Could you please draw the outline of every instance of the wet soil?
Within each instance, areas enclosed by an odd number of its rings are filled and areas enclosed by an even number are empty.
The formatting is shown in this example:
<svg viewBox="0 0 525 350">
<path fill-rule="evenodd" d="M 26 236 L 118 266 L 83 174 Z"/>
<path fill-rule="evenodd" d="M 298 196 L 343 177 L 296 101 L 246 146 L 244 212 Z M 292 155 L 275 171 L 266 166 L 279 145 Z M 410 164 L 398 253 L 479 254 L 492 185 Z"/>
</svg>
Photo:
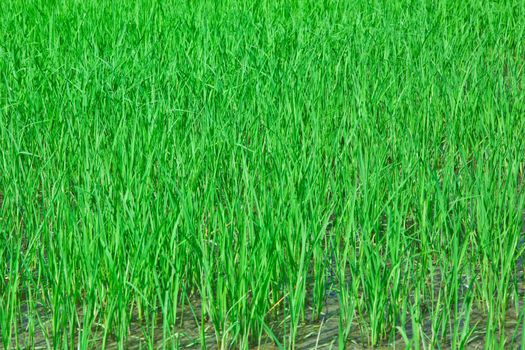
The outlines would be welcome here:
<svg viewBox="0 0 525 350">
<path fill-rule="evenodd" d="M 153 327 L 155 336 L 151 337 L 151 327 L 140 321 L 133 321 L 129 331 L 128 339 L 123 343 L 111 336 L 104 338 L 102 329 L 93 329 L 88 347 L 95 349 L 101 348 L 116 349 L 122 346 L 126 349 L 157 348 L 168 348 L 197 349 L 201 348 L 201 338 L 205 339 L 206 349 L 220 349 L 212 325 L 201 321 L 197 315 L 202 314 L 199 302 L 196 298 L 179 313 L 180 322 L 169 330 L 169 336 L 163 336 L 162 319 L 155 320 L 159 327 Z M 321 315 L 314 319 L 312 310 L 308 307 L 306 321 L 299 325 L 295 346 L 296 349 L 338 349 L 338 343 L 340 307 L 333 275 L 328 273 L 328 289 Z M 53 346 L 50 338 L 52 321 L 48 312 L 41 308 L 37 310 L 40 320 L 39 325 L 35 327 L 35 333 L 30 340 L 28 329 L 28 320 L 21 320 L 18 329 L 19 347 L 23 348 L 46 349 Z M 524 321 L 517 318 L 523 308 L 523 301 L 508 308 L 505 323 L 497 332 L 508 340 L 506 347 L 511 348 L 519 348 L 522 335 Z M 474 307 L 470 315 L 470 325 L 474 330 L 466 346 L 470 349 L 483 349 L 485 342 L 487 323 L 487 315 Z M 346 342 L 346 347 L 352 349 L 371 349 L 369 340 L 356 321 Z M 521 258 L 516 265 L 518 283 L 519 299 L 525 300 L 525 278 L 523 272 L 524 262 Z M 283 314 L 277 314 L 269 324 L 277 339 L 284 339 L 286 335 L 282 328 Z M 395 339 L 386 340 L 374 349 L 405 348 L 405 342 L 399 334 Z M 280 348 L 269 338 L 262 338 L 262 343 L 252 344 L 251 348 L 268 350 Z M 423 332 L 428 335 L 431 331 L 431 321 L 428 315 L 423 320 Z M 407 338 L 413 337 L 413 331 L 409 328 L 405 330 Z M 76 332 L 74 341 L 75 347 L 79 345 L 78 332 Z M 450 348 L 451 344 L 447 340 L 441 345 L 445 348 Z M 82 311 L 78 310 L 79 320 L 83 319 Z M 525 234 L 520 245 L 525 245 Z M 0 192 L 0 206 L 3 199 Z M 452 326 L 454 320 L 448 320 Z M 143 335 L 149 334 L 148 339 Z M 0 343 L 0 349 L 4 348 Z M 313 290 L 310 285 L 309 291 Z M 525 224 L 525 214 L 523 220 Z"/>
</svg>

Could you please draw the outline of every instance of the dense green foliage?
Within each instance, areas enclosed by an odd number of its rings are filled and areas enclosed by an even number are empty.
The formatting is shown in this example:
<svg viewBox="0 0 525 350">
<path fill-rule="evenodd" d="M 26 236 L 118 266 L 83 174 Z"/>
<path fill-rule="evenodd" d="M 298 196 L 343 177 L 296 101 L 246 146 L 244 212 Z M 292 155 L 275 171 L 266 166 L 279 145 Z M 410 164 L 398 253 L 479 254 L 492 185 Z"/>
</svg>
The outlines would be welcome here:
<svg viewBox="0 0 525 350">
<path fill-rule="evenodd" d="M 132 324 L 138 323 L 151 347 L 159 333 L 166 348 L 177 347 L 182 308 L 195 307 L 201 342 L 211 331 L 218 346 L 247 348 L 269 340 L 284 348 L 294 347 L 298 328 L 323 314 L 325 299 L 336 294 L 339 306 L 339 331 L 334 347 L 343 347 L 350 333 L 361 333 L 368 346 L 395 342 L 416 348 L 459 347 L 481 334 L 488 349 L 518 344 L 523 312 L 522 275 L 525 150 L 525 1 L 418 1 L 130 1 L 18 0 L 0 2 L 0 340 L 4 347 L 30 345 L 41 332 L 48 346 L 89 348 L 96 336 L 126 348 Z M 510 319 L 516 320 L 516 332 L 503 332 Z M 474 312 L 482 315 L 483 322 L 469 322 Z"/>
</svg>

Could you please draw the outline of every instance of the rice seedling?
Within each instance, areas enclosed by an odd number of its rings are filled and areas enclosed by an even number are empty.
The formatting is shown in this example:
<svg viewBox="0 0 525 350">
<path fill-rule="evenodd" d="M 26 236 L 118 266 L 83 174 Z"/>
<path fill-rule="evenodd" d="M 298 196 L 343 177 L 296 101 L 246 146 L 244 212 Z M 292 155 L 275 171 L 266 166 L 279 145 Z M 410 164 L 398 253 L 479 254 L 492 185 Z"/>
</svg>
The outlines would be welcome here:
<svg viewBox="0 0 525 350">
<path fill-rule="evenodd" d="M 514 0 L 488 3 L 477 0 L 457 1 L 205 1 L 169 3 L 152 0 L 130 1 L 14 0 L 0 2 L 0 343 L 2 348 L 185 348 L 254 349 L 390 347 L 417 349 L 456 348 L 512 348 L 525 346 L 524 318 L 525 150 L 525 2 Z"/>
</svg>

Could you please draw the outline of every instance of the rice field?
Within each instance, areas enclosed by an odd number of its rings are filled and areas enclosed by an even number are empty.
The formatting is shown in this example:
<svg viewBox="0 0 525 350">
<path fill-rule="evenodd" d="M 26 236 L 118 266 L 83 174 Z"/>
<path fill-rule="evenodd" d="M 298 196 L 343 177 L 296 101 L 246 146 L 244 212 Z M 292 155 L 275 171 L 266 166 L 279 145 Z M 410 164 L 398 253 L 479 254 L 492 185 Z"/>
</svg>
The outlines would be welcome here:
<svg viewBox="0 0 525 350">
<path fill-rule="evenodd" d="M 525 347 L 525 261 L 525 1 L 439 0 L 261 0 L 168 1 L 146 0 L 9 0 L 0 2 L 0 348 L 109 349 L 450 349 L 514 349 Z"/>
</svg>

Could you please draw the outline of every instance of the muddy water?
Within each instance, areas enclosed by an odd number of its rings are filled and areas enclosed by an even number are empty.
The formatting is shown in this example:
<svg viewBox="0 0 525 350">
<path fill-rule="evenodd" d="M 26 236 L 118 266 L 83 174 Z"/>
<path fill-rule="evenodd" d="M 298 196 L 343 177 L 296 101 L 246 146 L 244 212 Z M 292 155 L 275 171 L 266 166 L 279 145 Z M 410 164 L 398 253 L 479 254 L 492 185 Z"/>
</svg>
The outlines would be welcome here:
<svg viewBox="0 0 525 350">
<path fill-rule="evenodd" d="M 170 331 L 172 338 L 166 340 L 162 334 L 162 320 L 158 320 L 159 325 L 156 329 L 154 338 L 147 339 L 142 336 L 145 332 L 145 325 L 139 322 L 133 322 L 124 349 L 140 349 L 152 344 L 154 348 L 160 348 L 164 345 L 169 349 L 177 344 L 180 348 L 199 349 L 201 336 L 199 325 L 200 321 L 194 316 L 202 313 L 197 303 L 192 312 L 188 306 L 181 315 L 182 325 L 179 324 Z M 316 321 L 309 320 L 299 326 L 296 342 L 296 349 L 337 349 L 339 320 L 339 304 L 335 291 L 328 291 L 323 312 Z M 475 309 L 471 313 L 470 326 L 476 326 L 477 330 L 473 333 L 467 346 L 473 349 L 483 348 L 485 337 L 484 331 L 486 327 L 487 320 L 485 315 Z M 514 344 L 509 343 L 507 348 L 519 348 L 523 323 L 513 316 L 517 313 L 515 309 L 510 308 L 504 329 L 500 330 L 505 333 L 506 339 L 516 339 Z M 368 338 L 360 333 L 359 324 L 354 324 L 353 329 L 346 344 L 347 349 L 370 349 Z M 118 348 L 117 339 L 108 336 L 104 345 L 102 341 L 102 329 L 94 330 L 90 344 L 91 348 L 103 348 L 114 349 Z M 34 349 L 45 349 L 53 344 L 46 342 L 42 329 L 51 328 L 51 320 L 42 315 L 44 319 L 34 337 Z M 219 349 L 211 324 L 205 325 L 205 340 L 207 349 Z M 31 347 L 28 343 L 27 324 L 19 326 L 19 338 L 21 347 Z M 394 341 L 374 347 L 377 349 L 396 348 L 404 348 L 405 344 L 401 337 Z M 279 349 L 276 345 L 267 338 L 262 344 L 252 346 L 252 349 Z M 274 332 L 278 339 L 283 339 L 284 335 L 277 320 L 272 326 Z M 431 328 L 430 319 L 426 319 L 423 323 L 423 329 L 426 334 L 430 334 Z M 522 296 L 525 296 L 525 290 L 523 283 L 520 288 Z M 407 335 L 410 339 L 412 330 L 406 329 Z M 451 343 L 444 342 L 444 348 L 449 348 Z M 79 310 L 79 319 L 83 318 Z M 74 344 L 78 344 L 77 338 Z"/>
<path fill-rule="evenodd" d="M 200 348 L 200 340 L 204 336 L 207 349 L 219 349 L 212 325 L 204 323 L 205 331 L 203 335 L 200 331 L 200 320 L 195 316 L 201 314 L 200 304 L 195 300 L 191 307 L 187 306 L 180 313 L 181 322 L 170 330 L 171 338 L 167 339 L 163 337 L 162 320 L 156 320 L 160 327 L 155 328 L 155 335 L 153 339 L 146 339 L 143 335 L 151 331 L 145 332 L 145 325 L 141 322 L 132 322 L 129 332 L 129 337 L 124 345 L 125 349 L 139 349 L 151 345 L 155 348 L 160 348 L 164 345 L 169 349 L 176 345 L 181 348 L 194 349 Z M 314 321 L 311 316 L 314 312 L 308 308 L 306 321 L 299 326 L 296 341 L 296 349 L 337 349 L 339 329 L 339 303 L 333 277 L 328 277 L 328 291 L 327 291 L 322 314 Z M 40 319 L 40 324 L 31 342 L 27 330 L 28 321 L 23 319 L 18 329 L 20 347 L 25 348 L 45 349 L 51 346 L 43 332 L 50 334 L 52 322 L 43 308 L 38 310 Z M 519 348 L 523 329 L 524 322 L 516 317 L 519 313 L 512 305 L 507 311 L 507 316 L 504 326 L 499 331 L 509 341 L 505 347 L 512 349 Z M 487 325 L 487 317 L 478 309 L 473 308 L 470 315 L 470 325 L 475 328 L 467 345 L 468 349 L 480 349 L 484 347 Z M 359 324 L 354 323 L 345 347 L 352 349 L 370 349 L 368 338 L 360 330 Z M 104 347 L 110 349 L 118 348 L 117 339 L 108 336 L 103 344 L 103 333 L 101 329 L 93 329 L 93 335 L 88 346 L 95 349 Z M 523 310 L 523 301 L 525 297 L 525 277 L 523 272 L 524 262 L 521 258 L 517 263 L 516 270 L 519 283 L 518 288 L 521 302 L 517 305 L 519 310 Z M 270 326 L 278 339 L 283 339 L 285 335 L 281 326 L 282 317 L 278 315 L 274 322 L 270 322 Z M 400 348 L 405 348 L 404 340 L 400 336 L 393 341 L 376 346 L 375 349 Z M 269 339 L 265 339 L 262 344 L 252 346 L 252 349 L 261 349 L 270 350 L 279 348 Z M 423 332 L 427 335 L 431 333 L 430 317 L 423 318 Z M 407 337 L 411 338 L 413 334 L 411 329 L 405 329 Z M 520 250 L 525 244 L 525 224 L 524 235 L 520 244 Z M 450 348 L 451 344 L 446 341 L 441 345 L 445 348 Z M 79 319 L 83 319 L 81 310 L 78 310 Z M 73 341 L 78 345 L 78 338 Z M 525 214 L 522 219 L 525 223 Z M 454 320 L 450 320 L 451 326 Z"/>
</svg>

